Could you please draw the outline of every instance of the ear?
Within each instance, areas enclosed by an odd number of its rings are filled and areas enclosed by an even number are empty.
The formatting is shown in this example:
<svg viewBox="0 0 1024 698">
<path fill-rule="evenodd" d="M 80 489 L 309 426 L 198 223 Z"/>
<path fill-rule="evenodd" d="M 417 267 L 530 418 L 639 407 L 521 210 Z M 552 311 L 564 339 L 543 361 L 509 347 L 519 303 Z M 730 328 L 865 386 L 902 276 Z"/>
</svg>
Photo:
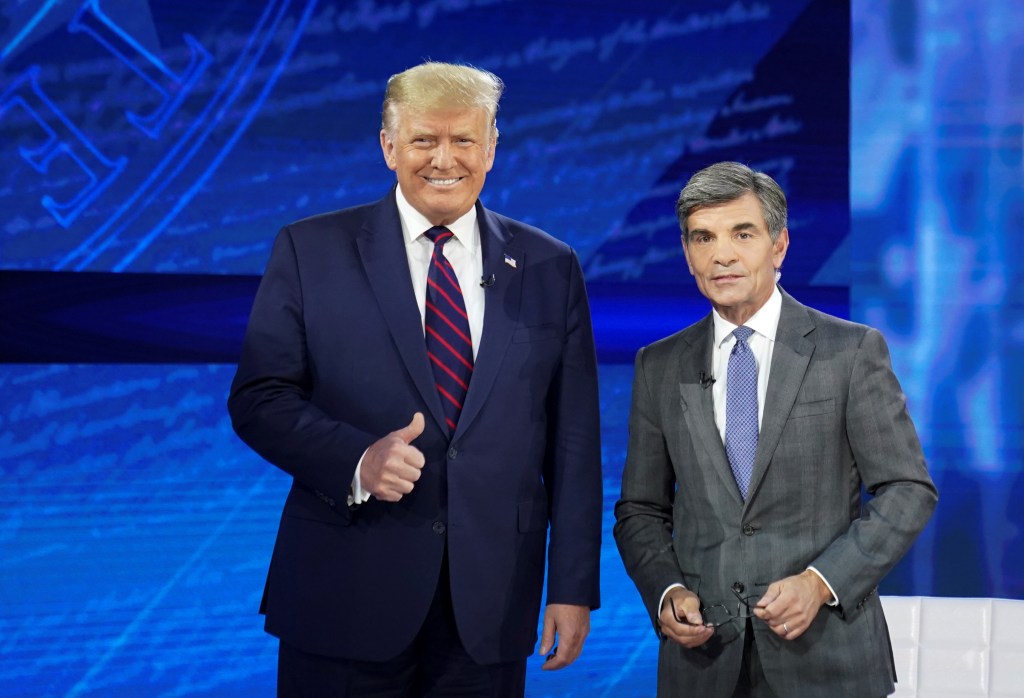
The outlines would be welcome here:
<svg viewBox="0 0 1024 698">
<path fill-rule="evenodd" d="M 495 157 L 497 144 L 498 144 L 498 132 L 495 127 L 492 131 L 489 147 L 486 155 L 485 168 L 485 172 L 489 173 L 492 169 Z"/>
<path fill-rule="evenodd" d="M 397 161 L 395 155 L 395 144 L 388 136 L 385 130 L 383 128 L 380 132 L 380 142 L 386 165 L 390 170 L 395 171 L 397 168 Z"/>
<path fill-rule="evenodd" d="M 780 232 L 772 247 L 772 256 L 774 268 L 777 270 L 781 268 L 788 249 L 789 241 L 788 228 L 783 228 Z"/>
</svg>

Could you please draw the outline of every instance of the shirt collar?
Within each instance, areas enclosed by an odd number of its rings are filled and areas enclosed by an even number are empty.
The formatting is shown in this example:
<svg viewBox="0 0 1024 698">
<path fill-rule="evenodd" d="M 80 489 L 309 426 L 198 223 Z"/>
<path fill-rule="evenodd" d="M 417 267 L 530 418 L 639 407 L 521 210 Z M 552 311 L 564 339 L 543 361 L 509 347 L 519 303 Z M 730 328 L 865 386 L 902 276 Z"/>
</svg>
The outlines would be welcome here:
<svg viewBox="0 0 1024 698">
<path fill-rule="evenodd" d="M 775 340 L 779 320 L 781 316 L 782 296 L 777 286 L 775 286 L 771 295 L 762 307 L 750 318 L 743 325 L 766 337 L 771 341 Z M 714 334 L 715 347 L 720 347 L 731 335 L 738 326 L 723 318 L 717 311 L 712 309 L 715 335 Z"/>
<path fill-rule="evenodd" d="M 400 185 L 396 187 L 396 201 L 402 226 L 406 246 L 413 244 L 428 230 L 432 227 L 432 223 L 409 203 L 403 194 Z M 468 251 L 473 252 L 478 245 L 479 237 L 476 233 L 477 227 L 477 213 L 476 206 L 472 206 L 469 211 L 451 224 L 446 226 Z"/>
</svg>

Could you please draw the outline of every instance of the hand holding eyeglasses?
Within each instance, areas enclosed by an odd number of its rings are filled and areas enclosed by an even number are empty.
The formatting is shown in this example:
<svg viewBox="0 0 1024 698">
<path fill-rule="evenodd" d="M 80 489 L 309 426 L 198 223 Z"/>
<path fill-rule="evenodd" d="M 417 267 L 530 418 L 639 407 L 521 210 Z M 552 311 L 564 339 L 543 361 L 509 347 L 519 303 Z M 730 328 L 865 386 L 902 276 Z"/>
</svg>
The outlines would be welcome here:
<svg viewBox="0 0 1024 698">
<path fill-rule="evenodd" d="M 695 593 L 683 588 L 673 588 L 667 594 L 660 613 L 661 630 L 665 636 L 691 649 L 704 644 L 716 633 L 720 633 L 722 642 L 733 641 L 740 633 L 742 624 L 749 618 L 755 617 L 763 621 L 780 637 L 787 640 L 794 640 L 802 635 L 811 624 L 822 606 L 832 598 L 831 593 L 821 578 L 810 569 L 803 572 L 772 583 L 762 597 L 743 597 L 734 589 L 736 600 L 703 606 Z"/>
<path fill-rule="evenodd" d="M 690 649 L 695 648 L 707 642 L 714 635 L 714 627 L 706 625 L 700 611 L 700 599 L 692 592 L 681 587 L 670 589 L 664 601 L 659 615 L 660 627 L 663 634 L 670 639 Z"/>
<path fill-rule="evenodd" d="M 763 621 L 780 637 L 787 640 L 794 640 L 802 635 L 809 627 L 824 604 L 832 598 L 831 593 L 820 577 L 811 570 L 806 570 L 800 574 L 788 577 L 772 583 L 763 596 L 752 609 L 755 616 Z"/>
</svg>

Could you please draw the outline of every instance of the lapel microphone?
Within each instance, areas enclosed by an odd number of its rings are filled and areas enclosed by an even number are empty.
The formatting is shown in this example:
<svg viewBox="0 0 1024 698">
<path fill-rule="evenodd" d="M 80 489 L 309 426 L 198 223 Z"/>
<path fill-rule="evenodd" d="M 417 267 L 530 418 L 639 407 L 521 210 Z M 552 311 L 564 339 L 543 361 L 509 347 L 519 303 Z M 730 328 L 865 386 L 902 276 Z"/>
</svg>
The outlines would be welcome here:
<svg viewBox="0 0 1024 698">
<path fill-rule="evenodd" d="M 495 274 L 492 273 L 489 277 L 487 276 L 481 276 L 480 287 L 485 288 L 492 286 L 495 282 L 496 279 Z"/>
<path fill-rule="evenodd" d="M 703 371 L 699 372 L 699 381 L 702 388 L 706 390 L 713 384 L 716 382 L 716 379 L 712 377 Z"/>
</svg>

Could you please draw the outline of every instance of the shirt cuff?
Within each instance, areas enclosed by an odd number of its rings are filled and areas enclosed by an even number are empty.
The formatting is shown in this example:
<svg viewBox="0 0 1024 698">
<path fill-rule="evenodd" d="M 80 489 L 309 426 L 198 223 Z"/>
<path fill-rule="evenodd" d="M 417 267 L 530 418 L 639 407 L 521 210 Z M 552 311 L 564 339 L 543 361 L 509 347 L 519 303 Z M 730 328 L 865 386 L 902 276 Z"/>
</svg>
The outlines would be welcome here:
<svg viewBox="0 0 1024 698">
<path fill-rule="evenodd" d="M 675 588 L 686 588 L 683 584 L 675 583 L 667 587 L 663 592 L 660 598 L 656 613 L 656 615 L 660 615 L 665 599 L 669 591 Z"/>
<path fill-rule="evenodd" d="M 834 607 L 838 606 L 839 604 L 838 598 L 834 590 L 822 573 L 813 566 L 808 566 L 808 569 L 815 573 L 827 587 L 832 596 L 831 600 L 826 603 L 827 606 Z"/>
<path fill-rule="evenodd" d="M 357 464 L 354 474 L 350 489 L 350 493 L 347 498 L 347 505 L 351 507 L 368 501 L 370 497 L 370 493 L 362 488 L 360 480 L 361 466 L 367 451 L 364 451 Z"/>
</svg>

